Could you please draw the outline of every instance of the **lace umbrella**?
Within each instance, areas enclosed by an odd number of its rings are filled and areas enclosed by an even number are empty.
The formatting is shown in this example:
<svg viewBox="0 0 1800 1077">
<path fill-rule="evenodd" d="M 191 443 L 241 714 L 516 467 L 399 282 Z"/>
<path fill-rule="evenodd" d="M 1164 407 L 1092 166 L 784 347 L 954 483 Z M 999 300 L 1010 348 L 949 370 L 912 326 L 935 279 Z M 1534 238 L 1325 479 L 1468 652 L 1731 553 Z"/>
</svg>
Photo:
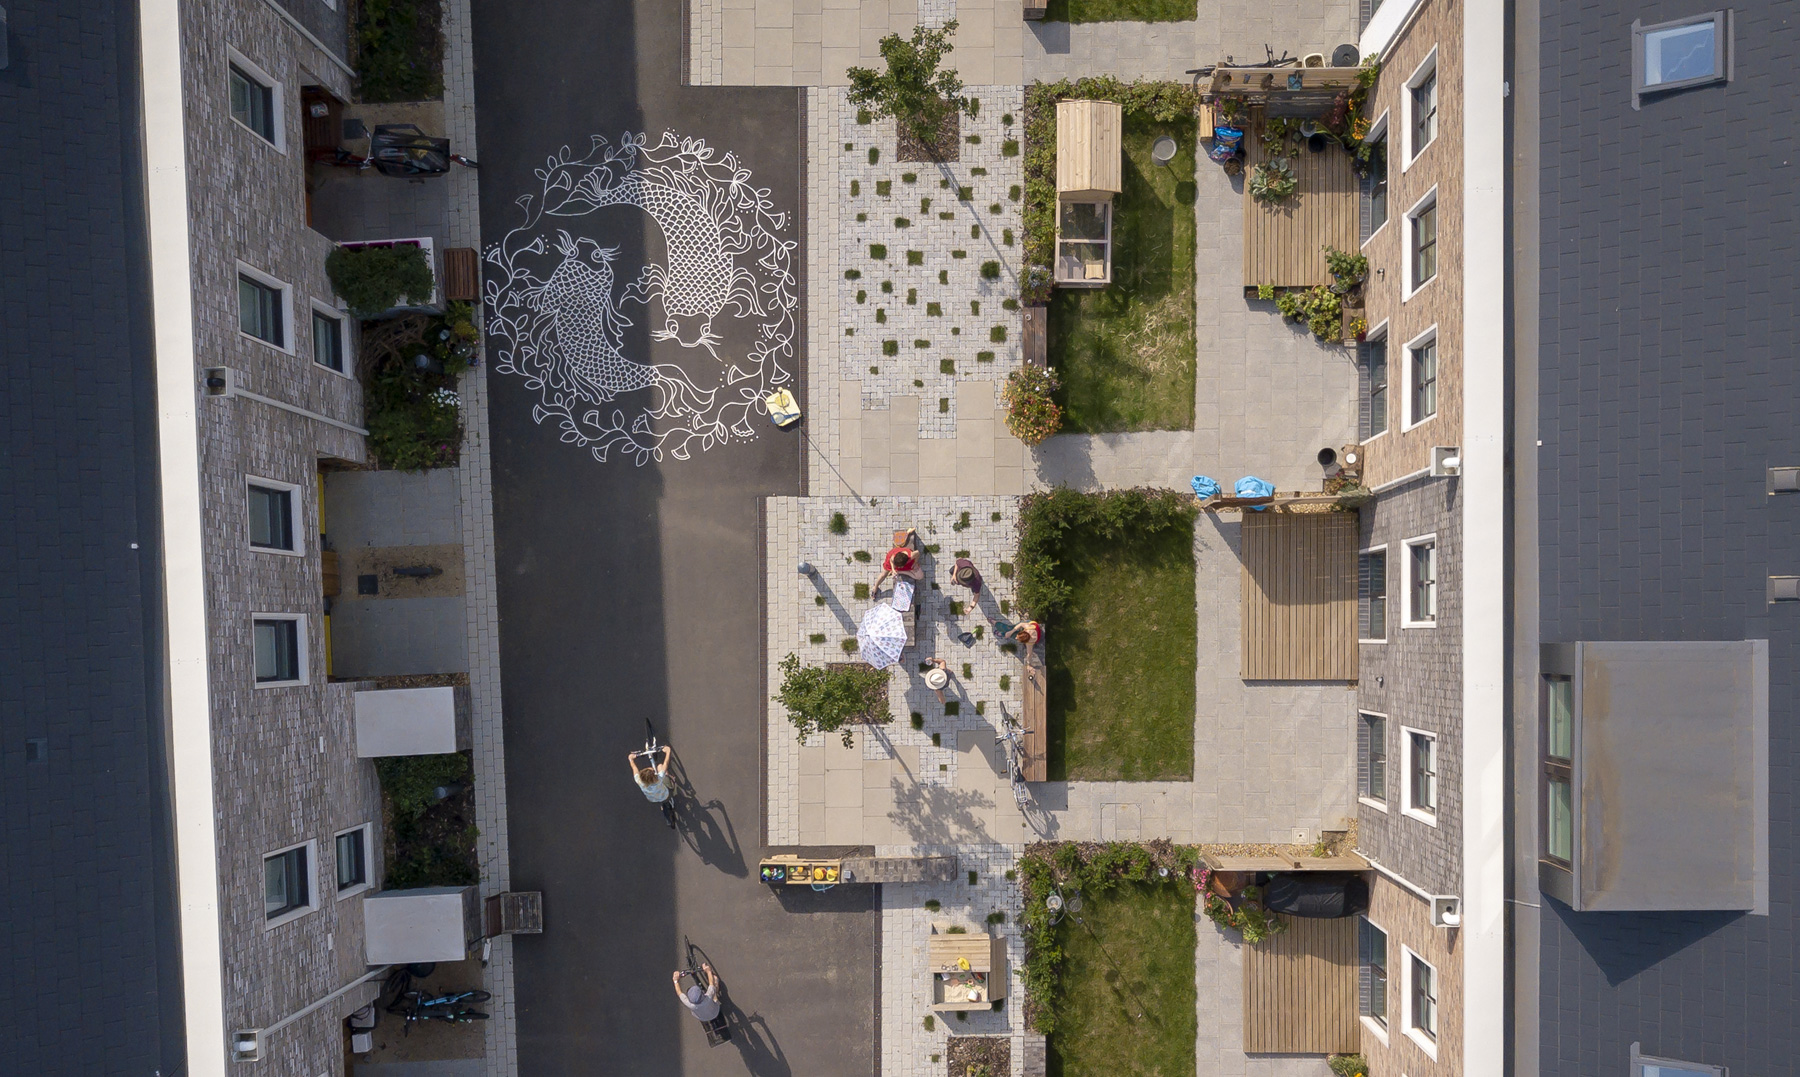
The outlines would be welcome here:
<svg viewBox="0 0 1800 1077">
<path fill-rule="evenodd" d="M 906 644 L 905 627 L 900 614 L 886 603 L 871 607 L 863 616 L 857 635 L 860 658 L 878 670 L 897 664 Z"/>
</svg>

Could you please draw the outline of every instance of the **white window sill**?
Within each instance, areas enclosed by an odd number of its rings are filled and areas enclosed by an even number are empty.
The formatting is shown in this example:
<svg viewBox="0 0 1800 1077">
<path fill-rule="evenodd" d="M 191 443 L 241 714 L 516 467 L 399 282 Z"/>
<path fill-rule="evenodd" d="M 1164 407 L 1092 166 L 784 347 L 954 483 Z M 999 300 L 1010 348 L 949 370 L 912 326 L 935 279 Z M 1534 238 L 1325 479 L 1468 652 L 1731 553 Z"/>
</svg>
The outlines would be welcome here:
<svg viewBox="0 0 1800 1077">
<path fill-rule="evenodd" d="M 287 149 L 278 141 L 267 138 L 261 133 L 250 127 L 236 116 L 231 114 L 230 119 L 232 123 L 251 135 L 261 144 L 285 156 Z M 277 137 L 282 134 L 278 126 Z M 280 106 L 278 101 L 276 107 Z"/>
<path fill-rule="evenodd" d="M 1389 640 L 1385 637 L 1378 638 L 1358 639 L 1359 644 L 1370 645 L 1385 645 Z"/>
<path fill-rule="evenodd" d="M 265 920 L 263 926 L 265 931 L 272 930 L 300 919 L 318 910 L 316 905 L 310 905 L 299 908 L 275 918 Z"/>
<path fill-rule="evenodd" d="M 1404 627 L 1408 629 L 1435 629 L 1437 626 L 1435 619 L 1432 620 L 1420 621 L 1409 620 L 1404 623 Z"/>
<path fill-rule="evenodd" d="M 301 549 L 287 549 L 276 547 L 250 544 L 249 548 L 254 553 L 263 553 L 294 557 L 301 557 L 305 555 L 305 551 Z"/>
<path fill-rule="evenodd" d="M 1389 1035 L 1386 1027 L 1372 1018 L 1367 1016 L 1358 1017 L 1364 1028 L 1368 1031 L 1384 1046 L 1389 1046 Z"/>
<path fill-rule="evenodd" d="M 336 895 L 336 900 L 341 901 L 345 899 L 366 892 L 371 888 L 369 882 L 363 882 L 339 891 Z"/>
<path fill-rule="evenodd" d="M 337 370 L 316 361 L 316 358 L 313 363 L 314 367 L 329 374 L 348 380 L 355 381 L 356 379 L 354 374 L 348 371 L 343 371 Z"/>
<path fill-rule="evenodd" d="M 1373 799 L 1366 796 L 1358 796 L 1359 803 L 1363 805 L 1379 811 L 1385 814 L 1389 811 L 1387 803 L 1383 801 Z"/>
<path fill-rule="evenodd" d="M 1435 1040 L 1416 1029 L 1409 1027 L 1406 1031 L 1407 1037 L 1432 1060 L 1436 1061 L 1438 1057 L 1438 1049 Z"/>
<path fill-rule="evenodd" d="M 1403 427 L 1403 432 L 1410 432 L 1420 427 L 1429 424 L 1440 414 L 1434 411 L 1433 413 L 1420 420 L 1408 424 Z"/>
<path fill-rule="evenodd" d="M 302 687 L 307 685 L 308 681 L 304 679 L 298 680 L 276 681 L 253 681 L 253 686 L 256 690 L 296 687 Z"/>
<path fill-rule="evenodd" d="M 1402 815 L 1421 822 L 1434 828 L 1438 827 L 1435 814 L 1426 812 L 1416 808 L 1406 807 L 1402 809 Z"/>
</svg>

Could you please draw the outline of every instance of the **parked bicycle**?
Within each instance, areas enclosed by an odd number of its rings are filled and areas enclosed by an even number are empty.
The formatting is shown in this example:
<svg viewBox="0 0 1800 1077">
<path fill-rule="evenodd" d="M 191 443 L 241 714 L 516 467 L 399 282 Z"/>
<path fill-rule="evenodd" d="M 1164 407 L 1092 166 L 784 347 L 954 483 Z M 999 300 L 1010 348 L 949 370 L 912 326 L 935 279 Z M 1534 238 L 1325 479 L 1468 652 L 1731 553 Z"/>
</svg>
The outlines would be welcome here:
<svg viewBox="0 0 1800 1077">
<path fill-rule="evenodd" d="M 391 998 L 384 1008 L 388 1013 L 403 1017 L 403 1034 L 409 1034 L 412 1024 L 429 1021 L 443 1021 L 451 1023 L 468 1023 L 489 1018 L 489 1014 L 473 1009 L 470 1004 L 489 1001 L 492 997 L 490 992 L 476 989 L 441 992 L 429 992 L 412 988 L 415 967 L 429 970 L 432 966 L 402 966 L 393 970 L 384 982 L 382 994 Z"/>
<path fill-rule="evenodd" d="M 997 736 L 1005 752 L 1008 774 L 1016 805 L 1022 809 L 1027 805 L 1030 799 L 1030 793 L 1024 775 L 1024 750 L 1021 737 L 1022 727 L 1018 721 L 1007 714 L 1002 706 L 1002 728 Z"/>
</svg>

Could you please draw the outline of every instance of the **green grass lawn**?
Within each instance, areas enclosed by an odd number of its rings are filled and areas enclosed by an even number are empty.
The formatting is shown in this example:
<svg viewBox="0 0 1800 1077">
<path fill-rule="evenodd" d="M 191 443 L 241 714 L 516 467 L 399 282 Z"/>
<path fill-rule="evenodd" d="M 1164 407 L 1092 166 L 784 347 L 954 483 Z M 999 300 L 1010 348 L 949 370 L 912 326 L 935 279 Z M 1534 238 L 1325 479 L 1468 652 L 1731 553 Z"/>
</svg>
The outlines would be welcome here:
<svg viewBox="0 0 1800 1077">
<path fill-rule="evenodd" d="M 1192 523 L 1117 541 L 1078 531 L 1069 531 L 1057 549 L 1058 575 L 1071 585 L 1071 599 L 1046 636 L 1049 775 L 1052 780 L 1193 780 L 1197 635 Z"/>
<path fill-rule="evenodd" d="M 1196 125 L 1190 120 L 1162 124 L 1144 115 L 1125 114 L 1123 192 L 1115 200 L 1113 227 L 1113 283 L 1102 289 L 1056 288 L 1049 306 L 1049 360 L 1063 381 L 1058 401 L 1065 409 L 1064 431 L 1092 433 L 1193 428 L 1196 349 L 1194 184 Z M 1152 162 L 1151 146 L 1163 134 L 1176 139 L 1179 149 L 1167 169 Z"/>
<path fill-rule="evenodd" d="M 1044 21 L 1078 23 L 1120 21 L 1151 22 L 1169 22 L 1192 21 L 1197 18 L 1197 0 L 1049 0 Z"/>
<path fill-rule="evenodd" d="M 1047 1071 L 1050 1077 L 1193 1077 L 1197 1070 L 1195 1053 L 1197 1009 L 1194 956 L 1196 945 L 1193 890 L 1185 885 L 1127 885 L 1096 895 L 1084 895 L 1083 924 L 1066 915 L 1056 930 L 1066 957 L 1062 973 L 1057 1031 L 1050 1036 Z"/>
</svg>

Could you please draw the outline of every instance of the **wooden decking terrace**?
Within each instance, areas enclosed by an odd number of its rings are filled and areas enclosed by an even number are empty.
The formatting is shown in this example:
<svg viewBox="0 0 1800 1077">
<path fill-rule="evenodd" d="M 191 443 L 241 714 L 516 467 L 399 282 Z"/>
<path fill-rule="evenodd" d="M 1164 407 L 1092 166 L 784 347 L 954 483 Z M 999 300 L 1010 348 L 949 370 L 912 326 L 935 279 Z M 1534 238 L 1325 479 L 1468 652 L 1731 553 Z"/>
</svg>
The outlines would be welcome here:
<svg viewBox="0 0 1800 1077">
<path fill-rule="evenodd" d="M 1307 1054 L 1352 1053 L 1360 1051 L 1361 1031 L 1357 1015 L 1358 954 L 1356 918 L 1316 919 L 1285 917 L 1289 929 L 1261 943 L 1244 946 L 1244 1053 Z"/>
<path fill-rule="evenodd" d="M 1296 513 L 1267 511 L 1243 513 L 1241 558 L 1242 642 L 1240 676 L 1247 680 L 1355 680 L 1358 676 L 1357 600 L 1357 515 L 1340 512 Z"/>
<path fill-rule="evenodd" d="M 1359 186 L 1349 154 L 1333 143 L 1317 154 L 1304 149 L 1290 162 L 1298 181 L 1294 195 L 1278 206 L 1254 200 L 1249 193 L 1248 177 L 1252 168 L 1267 159 L 1260 136 L 1265 118 L 1258 108 L 1245 137 L 1247 156 L 1244 197 L 1244 284 L 1247 290 L 1263 284 L 1281 287 L 1306 287 L 1331 283 L 1322 250 L 1326 246 L 1353 253 L 1360 248 Z"/>
</svg>

